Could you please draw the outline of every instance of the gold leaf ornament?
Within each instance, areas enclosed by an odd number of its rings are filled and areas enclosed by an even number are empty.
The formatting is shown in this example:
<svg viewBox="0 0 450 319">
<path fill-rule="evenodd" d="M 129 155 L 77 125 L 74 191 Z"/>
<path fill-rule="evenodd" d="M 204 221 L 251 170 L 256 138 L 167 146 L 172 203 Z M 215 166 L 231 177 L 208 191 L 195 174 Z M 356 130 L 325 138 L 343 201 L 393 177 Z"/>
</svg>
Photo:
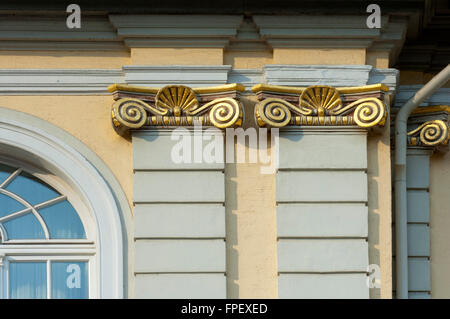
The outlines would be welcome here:
<svg viewBox="0 0 450 319">
<path fill-rule="evenodd" d="M 351 103 L 349 106 L 357 105 L 355 109 L 353 117 L 356 124 L 361 127 L 366 128 L 372 127 L 377 125 L 382 126 L 385 124 L 386 115 L 386 111 L 384 105 L 379 99 L 375 98 L 364 98 Z"/>
<path fill-rule="evenodd" d="M 185 113 L 196 109 L 199 105 L 197 98 L 194 91 L 190 88 L 185 86 L 179 85 L 171 85 L 163 87 L 159 90 L 156 96 L 155 101 L 156 107 L 167 110 L 175 116 L 178 117 Z"/>
<path fill-rule="evenodd" d="M 442 144 L 444 145 L 448 143 L 449 138 L 448 129 L 448 125 L 444 121 L 440 120 L 435 120 L 433 121 L 429 121 L 424 123 L 412 131 L 408 133 L 408 137 L 409 136 L 419 135 L 419 140 L 423 145 L 430 146 L 436 146 Z"/>
<path fill-rule="evenodd" d="M 281 99 L 275 98 L 267 98 L 256 105 L 255 110 L 255 116 L 259 125 L 263 126 L 268 123 L 271 127 L 284 127 L 290 122 L 291 118 L 291 113 L 288 107 L 287 102 Z"/>
<path fill-rule="evenodd" d="M 134 129 L 142 127 L 146 122 L 148 117 L 146 109 L 152 108 L 148 104 L 140 100 L 132 98 L 124 98 L 116 101 L 112 106 L 112 114 L 113 122 L 116 127 L 123 126 Z"/>
<path fill-rule="evenodd" d="M 339 93 L 335 88 L 328 86 L 310 86 L 302 92 L 300 96 L 299 103 L 300 107 L 305 109 L 312 110 L 315 115 L 321 116 L 325 116 L 329 111 L 334 110 L 339 110 L 342 106 L 342 102 Z"/>
<path fill-rule="evenodd" d="M 210 120 L 213 125 L 218 128 L 225 128 L 233 126 L 241 126 L 243 119 L 243 113 L 242 108 L 239 102 L 231 98 L 219 98 L 207 104 L 208 107 L 212 107 L 209 113 Z"/>
</svg>

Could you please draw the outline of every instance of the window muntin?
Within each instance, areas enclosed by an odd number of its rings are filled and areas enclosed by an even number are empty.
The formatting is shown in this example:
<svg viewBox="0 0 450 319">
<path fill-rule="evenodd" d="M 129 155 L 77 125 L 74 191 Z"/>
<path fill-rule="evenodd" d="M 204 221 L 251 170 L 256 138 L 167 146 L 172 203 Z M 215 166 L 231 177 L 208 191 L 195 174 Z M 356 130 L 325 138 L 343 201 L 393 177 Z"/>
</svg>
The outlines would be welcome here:
<svg viewBox="0 0 450 319">
<path fill-rule="evenodd" d="M 22 169 L 0 163 L 0 298 L 74 298 L 79 299 L 92 298 L 97 295 L 95 280 L 97 270 L 96 265 L 96 253 L 95 242 L 86 238 L 92 238 L 92 233 L 87 237 L 87 230 L 78 213 L 67 197 L 53 187 L 36 176 L 41 176 L 61 189 L 68 191 L 70 196 L 75 200 L 75 207 L 82 210 L 85 219 L 87 214 L 84 206 L 68 187 L 60 182 L 57 177 L 41 173 L 31 175 Z"/>
<path fill-rule="evenodd" d="M 19 168 L 17 169 L 1 164 L 0 167 L 0 229 L 6 232 L 3 236 L 3 243 L 9 240 L 26 239 L 86 239 L 86 233 L 80 218 L 75 210 L 66 197 L 54 189 L 49 185 Z"/>
<path fill-rule="evenodd" d="M 89 257 L 77 256 L 74 257 L 36 256 L 29 258 L 24 256 L 14 257 L 8 257 L 7 265 L 8 273 L 6 280 L 8 288 L 7 296 L 11 299 L 87 299 L 91 294 L 89 282 L 90 263 L 91 264 Z"/>
</svg>

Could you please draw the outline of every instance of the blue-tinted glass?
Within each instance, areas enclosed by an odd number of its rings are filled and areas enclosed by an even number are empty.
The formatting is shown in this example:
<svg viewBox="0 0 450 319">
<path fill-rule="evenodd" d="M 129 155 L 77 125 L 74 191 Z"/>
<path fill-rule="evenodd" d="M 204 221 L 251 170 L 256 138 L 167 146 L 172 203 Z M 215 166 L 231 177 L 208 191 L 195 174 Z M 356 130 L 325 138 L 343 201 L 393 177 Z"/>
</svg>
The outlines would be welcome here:
<svg viewBox="0 0 450 319">
<path fill-rule="evenodd" d="M 51 262 L 51 279 L 52 284 L 51 291 L 52 298 L 57 299 L 85 299 L 89 298 L 88 275 L 88 262 Z"/>
<path fill-rule="evenodd" d="M 81 239 L 86 238 L 85 231 L 82 223 L 78 215 L 72 206 L 68 201 L 64 201 L 59 203 L 43 208 L 38 211 L 43 218 L 49 230 L 50 238 L 55 239 Z"/>
<path fill-rule="evenodd" d="M 47 280 L 46 267 L 46 262 L 11 262 L 9 268 L 9 294 L 11 299 L 44 299 L 47 295 L 47 289 L 46 284 Z"/>
<path fill-rule="evenodd" d="M 31 204 L 34 205 L 53 199 L 61 195 L 48 185 L 44 183 L 38 179 L 28 173 L 22 172 L 20 175 L 13 179 L 13 181 L 5 188 L 8 190 L 18 195 Z"/>
<path fill-rule="evenodd" d="M 0 184 L 16 170 L 15 168 L 10 167 L 3 164 L 0 164 Z"/>
<path fill-rule="evenodd" d="M 45 235 L 43 230 L 39 222 L 35 216 L 31 212 L 21 216 L 2 223 L 7 232 L 8 239 L 45 239 Z"/>
<path fill-rule="evenodd" d="M 0 218 L 10 214 L 21 210 L 25 208 L 25 206 L 18 202 L 14 199 L 10 197 L 3 194 L 0 194 Z"/>
</svg>

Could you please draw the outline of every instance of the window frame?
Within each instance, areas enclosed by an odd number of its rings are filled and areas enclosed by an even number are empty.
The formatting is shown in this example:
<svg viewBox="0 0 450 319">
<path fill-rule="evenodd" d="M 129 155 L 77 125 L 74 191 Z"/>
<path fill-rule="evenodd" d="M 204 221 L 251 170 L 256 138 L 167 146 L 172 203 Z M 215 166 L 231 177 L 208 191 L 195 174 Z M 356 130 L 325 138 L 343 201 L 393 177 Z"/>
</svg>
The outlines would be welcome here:
<svg viewBox="0 0 450 319">
<path fill-rule="evenodd" d="M 132 253 L 127 244 L 132 241 L 132 222 L 131 205 L 121 185 L 111 170 L 97 154 L 79 140 L 59 127 L 35 116 L 0 106 L 0 155 L 10 158 L 19 158 L 43 168 L 66 182 L 73 191 L 77 193 L 88 208 L 93 217 L 93 227 L 96 233 L 95 241 L 97 250 L 97 276 L 98 298 L 105 298 L 114 299 L 129 296 L 130 291 L 128 286 L 132 273 L 129 261 L 132 257 Z"/>
<path fill-rule="evenodd" d="M 3 263 L 2 278 L 3 286 L 2 292 L 0 292 L 4 299 L 10 299 L 9 292 L 9 266 L 11 262 L 46 262 L 47 283 L 46 281 L 47 291 L 46 299 L 51 299 L 51 273 L 50 266 L 52 261 L 77 262 L 88 262 L 88 286 L 89 295 L 87 299 L 98 298 L 98 292 L 96 284 L 96 278 L 95 274 L 96 268 L 96 261 L 95 254 L 91 253 L 86 248 L 85 251 L 79 250 L 75 255 L 69 255 L 64 252 L 60 255 L 5 255 Z"/>
<path fill-rule="evenodd" d="M 86 239 L 15 239 L 11 240 L 6 237 L 7 232 L 0 222 L 0 231 L 2 234 L 0 241 L 0 256 L 4 259 L 0 263 L 0 299 L 9 299 L 9 265 L 11 261 L 46 261 L 47 265 L 47 300 L 51 296 L 51 292 L 49 288 L 51 281 L 49 277 L 49 268 L 50 262 L 55 260 L 62 261 L 88 261 L 88 269 L 89 298 L 98 298 L 97 275 L 98 270 L 97 265 L 97 251 L 94 238 L 96 238 L 92 228 L 92 221 L 87 209 L 75 192 L 63 181 L 56 176 L 52 174 L 20 160 L 0 156 L 0 164 L 5 164 L 15 169 L 19 169 L 37 178 L 47 184 L 61 194 L 73 206 L 81 221 L 85 230 Z"/>
<path fill-rule="evenodd" d="M 93 217 L 86 205 L 79 196 L 67 183 L 57 176 L 48 171 L 39 168 L 22 160 L 11 157 L 5 157 L 0 154 L 0 164 L 4 164 L 14 168 L 20 168 L 25 172 L 44 182 L 57 191 L 71 204 L 78 215 L 84 228 L 86 236 L 86 239 L 13 239 L 11 240 L 7 238 L 5 229 L 0 222 L 0 233 L 4 233 L 0 240 L 0 244 L 21 244 L 30 242 L 37 243 L 71 243 L 75 241 L 80 242 L 93 242 L 97 236 L 95 227 L 93 227 L 95 224 Z M 5 241 L 3 236 L 5 236 L 7 240 Z"/>
</svg>

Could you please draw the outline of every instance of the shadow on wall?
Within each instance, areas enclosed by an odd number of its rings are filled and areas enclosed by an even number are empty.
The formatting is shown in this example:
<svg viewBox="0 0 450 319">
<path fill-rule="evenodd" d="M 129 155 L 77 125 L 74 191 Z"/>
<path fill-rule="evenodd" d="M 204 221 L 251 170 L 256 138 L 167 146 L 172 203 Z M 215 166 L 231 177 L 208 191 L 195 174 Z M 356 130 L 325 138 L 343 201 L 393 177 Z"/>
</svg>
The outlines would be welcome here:
<svg viewBox="0 0 450 319">
<path fill-rule="evenodd" d="M 277 248 L 275 192 L 275 174 L 261 174 L 261 163 L 228 163 L 225 167 L 226 191 L 227 273 L 227 298 L 277 298 Z M 256 128 L 256 124 L 253 115 L 255 103 L 255 97 L 243 96 L 241 100 L 245 109 L 245 120 L 243 124 L 243 129 Z M 245 145 L 247 161 L 249 148 L 248 138 L 246 138 Z M 239 144 L 235 141 L 235 147 Z"/>
<path fill-rule="evenodd" d="M 379 278 L 381 287 L 370 288 L 370 299 L 388 298 L 392 297 L 392 226 L 391 180 L 390 145 L 390 134 L 389 123 L 386 123 L 385 128 L 380 135 L 369 135 L 368 140 L 368 192 L 369 196 L 368 203 L 368 215 L 369 231 L 368 235 L 369 253 L 369 264 L 373 265 L 378 265 L 380 270 Z"/>
<path fill-rule="evenodd" d="M 227 236 L 226 243 L 226 248 L 227 250 L 226 255 L 227 287 L 227 298 L 239 298 L 239 283 L 238 285 L 239 275 L 238 267 L 239 261 L 239 257 L 238 250 L 235 248 L 238 244 L 238 223 L 237 216 L 235 212 L 237 209 L 237 183 L 234 181 L 237 176 L 237 169 L 235 164 L 226 164 L 225 169 L 226 197 L 226 232 Z"/>
</svg>

